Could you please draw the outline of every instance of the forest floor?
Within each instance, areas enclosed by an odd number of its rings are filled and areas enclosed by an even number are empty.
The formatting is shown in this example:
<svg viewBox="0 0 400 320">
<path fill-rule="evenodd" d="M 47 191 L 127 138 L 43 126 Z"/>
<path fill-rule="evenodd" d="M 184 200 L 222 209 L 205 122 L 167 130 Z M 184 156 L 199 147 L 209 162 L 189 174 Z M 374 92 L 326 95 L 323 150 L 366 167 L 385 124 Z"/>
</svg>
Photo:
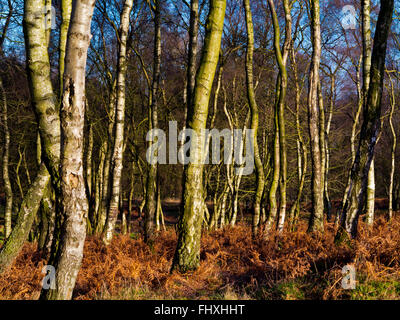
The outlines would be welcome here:
<svg viewBox="0 0 400 320">
<path fill-rule="evenodd" d="M 251 240 L 250 226 L 240 222 L 236 227 L 212 232 L 204 231 L 202 239 L 201 256 L 201 264 L 197 271 L 185 274 L 169 273 L 176 244 L 176 236 L 173 226 L 167 227 L 167 231 L 160 232 L 156 241 L 150 246 L 144 243 L 140 233 L 132 233 L 128 236 L 116 236 L 109 247 L 104 246 L 99 238 L 89 236 L 86 241 L 82 266 L 78 276 L 73 299 L 338 299 L 400 299 L 400 215 L 396 216 L 389 225 L 382 217 L 376 220 L 373 230 L 369 232 L 361 222 L 359 240 L 338 246 L 334 244 L 335 227 L 332 223 L 326 224 L 326 232 L 321 235 L 310 235 L 305 232 L 307 224 L 305 217 L 301 222 L 297 231 L 271 235 L 269 240 Z M 35 243 L 26 243 L 22 251 L 13 265 L 8 271 L 0 276 L 0 299 L 38 299 L 41 287 L 41 282 L 44 276 L 41 272 L 45 262 Z M 355 265 L 356 273 L 356 290 L 342 289 L 342 268 L 349 264 Z"/>
</svg>

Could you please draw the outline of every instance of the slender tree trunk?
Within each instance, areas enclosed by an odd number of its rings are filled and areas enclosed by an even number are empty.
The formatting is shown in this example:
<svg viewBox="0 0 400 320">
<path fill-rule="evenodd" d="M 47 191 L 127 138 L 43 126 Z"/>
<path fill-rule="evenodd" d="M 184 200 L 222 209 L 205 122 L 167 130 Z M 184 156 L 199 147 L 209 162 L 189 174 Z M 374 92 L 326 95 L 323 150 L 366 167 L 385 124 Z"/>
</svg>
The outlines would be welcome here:
<svg viewBox="0 0 400 320">
<path fill-rule="evenodd" d="M 363 104 L 367 103 L 366 102 L 369 87 L 370 79 L 372 43 L 370 24 L 370 15 L 371 7 L 370 0 L 362 0 L 362 9 L 363 13 L 362 18 L 362 27 L 363 49 L 363 76 L 364 84 L 363 82 L 362 100 Z M 373 223 L 374 218 L 375 196 L 375 172 L 374 159 L 372 159 L 371 164 L 368 175 L 367 190 L 366 212 L 367 216 L 367 221 Z M 351 215 L 351 225 L 353 224 L 353 220 L 355 217 L 355 215 Z M 364 104 L 364 109 L 365 111 L 366 106 Z"/>
<path fill-rule="evenodd" d="M 325 172 L 324 181 L 324 197 L 325 207 L 327 211 L 327 218 L 328 222 L 331 221 L 332 211 L 331 201 L 330 201 L 328 180 L 330 167 L 330 158 L 329 141 L 329 137 L 332 120 L 333 114 L 333 110 L 335 102 L 335 90 L 336 86 L 335 77 L 334 73 L 330 75 L 330 90 L 329 105 L 327 115 L 327 121 L 325 129 L 324 141 L 325 147 L 325 169 L 324 174 Z"/>
<path fill-rule="evenodd" d="M 231 227 L 235 226 L 237 218 L 239 207 L 239 191 L 242 178 L 243 174 L 244 166 L 241 166 L 236 175 L 235 176 L 233 183 L 232 202 L 232 216 L 230 222 Z M 243 128 L 243 132 L 246 132 L 249 120 L 250 120 L 250 112 L 246 115 L 246 119 Z M 244 146 L 246 139 L 245 135 L 244 134 L 242 142 L 242 146 Z M 261 220 L 261 224 L 265 221 Z"/>
<path fill-rule="evenodd" d="M 2 79 L 0 79 L 0 87 L 2 98 L 2 126 L 4 137 L 3 153 L 2 162 L 2 174 L 4 183 L 5 199 L 4 222 L 4 239 L 8 238 L 11 233 L 12 227 L 12 210 L 13 196 L 12 187 L 9 175 L 9 153 L 10 137 L 10 133 L 8 125 L 8 113 L 6 93 L 3 84 Z"/>
<path fill-rule="evenodd" d="M 86 187 L 88 199 L 92 200 L 91 199 L 92 193 L 92 180 L 93 182 L 92 174 L 92 170 L 93 158 L 92 160 L 93 146 L 94 143 L 93 138 L 93 127 L 91 123 L 90 124 L 87 116 L 86 119 L 88 136 L 85 153 L 85 175 Z M 86 115 L 88 110 L 88 106 L 86 102 Z"/>
<path fill-rule="evenodd" d="M 83 174 L 83 150 L 85 103 L 85 73 L 88 47 L 91 40 L 90 27 L 95 1 L 74 0 L 71 23 L 68 33 L 68 39 L 66 52 L 63 95 L 61 113 L 61 140 L 63 144 L 61 156 L 61 212 L 64 217 L 60 242 L 55 260 L 56 276 L 55 284 L 57 289 L 51 290 L 42 290 L 41 298 L 48 299 L 71 299 L 77 275 L 79 271 L 83 255 L 83 248 L 86 235 L 86 222 L 88 211 L 88 206 L 85 189 L 85 182 Z"/>
<path fill-rule="evenodd" d="M 257 236 L 261 210 L 261 202 L 265 183 L 263 166 L 260 155 L 257 138 L 258 137 L 259 115 L 258 107 L 256 101 L 255 96 L 253 74 L 253 63 L 254 41 L 254 35 L 252 15 L 249 0 L 243 0 L 243 5 L 245 10 L 246 20 L 247 39 L 246 62 L 246 73 L 247 95 L 251 113 L 250 127 L 253 131 L 254 136 L 250 137 L 254 148 L 254 157 L 256 173 L 256 189 L 254 199 L 254 210 L 252 222 L 252 233 L 253 237 Z"/>
<path fill-rule="evenodd" d="M 172 266 L 172 270 L 177 269 L 184 272 L 190 270 L 197 269 L 200 261 L 200 250 L 201 228 L 203 220 L 204 208 L 203 187 L 203 164 L 205 136 L 204 131 L 207 121 L 209 100 L 212 86 L 218 62 L 225 14 L 226 0 L 210 0 L 210 7 L 206 26 L 205 40 L 199 69 L 196 78 L 196 82 L 193 99 L 188 114 L 188 127 L 196 132 L 197 138 L 195 142 L 191 146 L 191 156 L 192 160 L 184 169 L 184 180 L 183 201 L 184 209 L 179 221 L 178 230 L 179 230 L 178 241 Z"/>
<path fill-rule="evenodd" d="M 62 20 L 60 30 L 60 35 L 59 58 L 59 91 L 60 89 L 59 95 L 61 99 L 63 88 L 63 78 L 65 66 L 65 54 L 67 39 L 68 29 L 69 27 L 72 8 L 72 0 L 61 0 L 61 12 Z"/>
<path fill-rule="evenodd" d="M 311 158 L 312 168 L 312 180 L 311 184 L 312 194 L 312 211 L 310 217 L 308 232 L 323 231 L 324 229 L 324 218 L 323 213 L 324 209 L 323 196 L 323 184 L 321 155 L 321 151 L 319 127 L 318 88 L 319 80 L 319 71 L 321 51 L 321 39 L 320 16 L 320 0 L 310 1 L 311 9 L 311 20 L 312 42 L 313 49 L 309 75 L 308 109 L 308 114 L 310 141 Z"/>
<path fill-rule="evenodd" d="M 319 139 L 321 163 L 321 185 L 323 189 L 323 196 L 324 210 L 327 206 L 327 200 L 325 197 L 325 181 L 326 171 L 325 173 L 326 167 L 326 147 L 327 149 L 325 133 L 326 128 L 325 121 L 325 109 L 321 83 L 319 82 L 317 92 L 318 90 L 318 97 L 319 119 Z"/>
<path fill-rule="evenodd" d="M 111 242 L 118 215 L 118 206 L 120 194 L 120 189 L 121 175 L 123 163 L 124 126 L 125 120 L 125 90 L 127 66 L 126 51 L 126 45 L 129 28 L 130 15 L 133 5 L 133 0 L 125 0 L 124 6 L 121 16 L 121 23 L 119 33 L 119 49 L 117 83 L 117 89 L 116 108 L 115 115 L 116 119 L 115 124 L 115 131 L 113 148 L 112 165 L 111 169 L 112 173 L 111 185 L 110 187 L 111 195 L 106 224 L 103 236 L 103 240 L 107 245 Z"/>
<path fill-rule="evenodd" d="M 188 63 L 186 85 L 186 100 L 187 104 L 186 109 L 186 114 L 189 107 L 190 109 L 191 102 L 193 95 L 195 85 L 195 81 L 197 69 L 197 62 L 198 40 L 199 18 L 199 0 L 191 0 L 190 5 L 190 17 L 189 38 L 188 59 Z"/>
<path fill-rule="evenodd" d="M 3 26 L 3 30 L 1 31 L 0 38 L 0 57 L 3 53 L 3 45 L 6 38 L 7 32 L 9 28 L 14 9 L 11 0 L 7 0 L 8 6 L 8 12 Z"/>
<path fill-rule="evenodd" d="M 160 0 L 156 0 L 155 3 L 154 30 L 155 34 L 154 39 L 153 66 L 153 78 L 151 92 L 151 102 L 149 106 L 149 129 L 156 129 L 158 126 L 158 98 L 161 70 L 161 7 Z M 152 241 L 155 235 L 155 222 L 157 206 L 156 205 L 157 200 L 156 197 L 156 185 L 158 166 L 156 162 L 150 164 L 147 177 L 146 185 L 145 215 L 145 241 Z"/>
<path fill-rule="evenodd" d="M 106 223 L 109 201 L 111 184 L 110 179 L 110 174 L 112 151 L 112 144 L 111 137 L 113 137 L 113 131 L 115 120 L 115 115 L 116 107 L 115 109 L 116 97 L 116 80 L 114 80 L 110 92 L 109 106 L 108 121 L 108 131 L 107 129 L 108 136 L 103 144 L 104 148 L 105 156 L 104 161 L 102 181 L 101 188 L 101 200 L 98 214 L 98 218 L 96 228 L 96 234 L 102 234 Z"/>
<path fill-rule="evenodd" d="M 290 215 L 289 221 L 290 229 L 294 231 L 300 211 L 300 203 L 304 186 L 306 173 L 307 169 L 307 148 L 305 143 L 303 137 L 300 124 L 300 108 L 301 90 L 300 90 L 298 74 L 296 58 L 293 46 L 291 51 L 292 57 L 292 66 L 294 75 L 295 87 L 295 104 L 296 112 L 295 117 L 296 121 L 297 143 L 298 170 L 299 185 L 297 195 L 295 200 L 290 210 L 289 217 Z"/>
<path fill-rule="evenodd" d="M 286 195 L 287 173 L 287 156 L 286 145 L 285 122 L 285 102 L 287 87 L 287 77 L 286 64 L 291 44 L 292 20 L 290 10 L 290 5 L 288 0 L 284 0 L 283 3 L 285 14 L 285 41 L 282 51 L 280 47 L 280 29 L 275 7 L 273 0 L 268 0 L 274 27 L 274 47 L 277 63 L 279 67 L 279 74 L 277 84 L 280 88 L 277 88 L 277 99 L 275 103 L 275 106 L 277 110 L 278 117 L 279 139 L 280 164 L 279 168 L 280 172 L 279 176 L 280 202 L 278 228 L 279 232 L 283 230 L 286 213 Z"/>
<path fill-rule="evenodd" d="M 93 207 L 93 211 L 90 215 L 92 219 L 92 225 L 96 227 L 96 233 L 99 222 L 101 198 L 103 185 L 104 185 L 103 180 L 103 176 L 105 161 L 105 157 L 106 149 L 105 151 L 106 144 L 107 143 L 103 142 L 99 150 L 99 160 L 98 169 L 95 176 L 94 185 L 95 189 L 94 192 Z"/>
<path fill-rule="evenodd" d="M 394 86 L 392 79 L 389 74 L 390 83 L 391 107 L 389 119 L 389 123 L 391 131 L 392 137 L 391 160 L 390 182 L 389 187 L 389 203 L 388 218 L 389 222 L 392 219 L 393 215 L 393 187 L 394 183 L 395 165 L 395 158 L 396 152 L 397 138 L 393 123 L 393 117 L 394 109 L 396 105 Z"/>
<path fill-rule="evenodd" d="M 279 186 L 280 166 L 280 159 L 279 126 L 279 118 L 277 106 L 275 104 L 274 113 L 274 129 L 273 152 L 273 170 L 272 181 L 269 192 L 268 196 L 269 206 L 269 212 L 264 231 L 266 236 L 272 228 L 275 222 L 278 211 L 278 207 L 277 203 L 276 194 Z M 278 87 L 279 81 L 276 81 L 277 87 L 275 95 L 275 100 L 278 101 L 279 99 L 279 89 Z"/>
</svg>

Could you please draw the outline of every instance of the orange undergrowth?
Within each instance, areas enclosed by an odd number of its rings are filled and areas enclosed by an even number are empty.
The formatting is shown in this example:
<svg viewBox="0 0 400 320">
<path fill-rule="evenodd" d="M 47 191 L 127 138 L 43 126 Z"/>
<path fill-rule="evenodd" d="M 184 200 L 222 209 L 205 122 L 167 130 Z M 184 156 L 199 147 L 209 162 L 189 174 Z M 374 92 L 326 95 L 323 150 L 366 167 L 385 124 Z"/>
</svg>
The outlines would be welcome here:
<svg viewBox="0 0 400 320">
<path fill-rule="evenodd" d="M 341 268 L 347 264 L 354 264 L 357 274 L 368 280 L 400 279 L 400 220 L 396 219 L 389 224 L 382 220 L 376 221 L 373 231 L 368 231 L 361 225 L 360 238 L 349 245 L 336 246 L 333 242 L 335 231 L 332 224 L 328 224 L 324 235 L 310 235 L 305 232 L 305 223 L 301 225 L 298 232 L 285 232 L 281 235 L 273 234 L 268 241 L 251 239 L 249 226 L 241 225 L 221 231 L 205 232 L 202 239 L 201 264 L 197 271 L 187 274 L 169 273 L 176 243 L 176 236 L 173 230 L 161 233 L 155 242 L 150 246 L 146 245 L 141 238 L 135 240 L 125 236 L 116 236 L 109 247 L 105 247 L 100 240 L 94 237 L 89 237 L 86 242 L 82 267 L 79 273 L 73 299 L 101 299 L 114 298 L 159 299 L 192 298 L 196 299 L 253 298 L 263 299 L 290 298 L 277 296 L 276 289 L 277 285 L 301 279 L 303 286 L 308 288 L 304 298 L 319 299 L 342 299 L 348 297 L 340 285 L 342 277 Z M 43 275 L 41 271 L 45 263 L 35 245 L 27 243 L 10 270 L 0 276 L 0 299 L 36 299 L 39 295 Z"/>
</svg>

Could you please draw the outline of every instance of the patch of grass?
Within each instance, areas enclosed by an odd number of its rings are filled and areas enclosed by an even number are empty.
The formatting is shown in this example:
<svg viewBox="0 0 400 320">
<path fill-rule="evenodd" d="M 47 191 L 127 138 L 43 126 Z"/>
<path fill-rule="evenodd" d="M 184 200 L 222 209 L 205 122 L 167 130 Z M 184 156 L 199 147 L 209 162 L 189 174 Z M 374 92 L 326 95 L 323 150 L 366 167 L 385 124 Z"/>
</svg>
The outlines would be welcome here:
<svg viewBox="0 0 400 320">
<path fill-rule="evenodd" d="M 395 280 L 391 280 L 387 281 L 383 280 L 364 280 L 357 283 L 356 289 L 350 291 L 350 300 L 387 300 L 400 299 L 400 282 Z"/>
<path fill-rule="evenodd" d="M 303 300 L 305 299 L 304 286 L 298 281 L 290 281 L 278 285 L 276 289 L 280 294 L 282 299 L 287 300 Z"/>
</svg>

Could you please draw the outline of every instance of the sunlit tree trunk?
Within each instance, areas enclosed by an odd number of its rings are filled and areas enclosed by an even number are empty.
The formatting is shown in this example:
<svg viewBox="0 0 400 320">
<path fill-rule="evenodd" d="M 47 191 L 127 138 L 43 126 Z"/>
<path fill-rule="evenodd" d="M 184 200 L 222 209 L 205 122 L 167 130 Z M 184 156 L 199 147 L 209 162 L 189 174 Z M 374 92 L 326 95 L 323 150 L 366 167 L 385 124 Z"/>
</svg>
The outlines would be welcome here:
<svg viewBox="0 0 400 320">
<path fill-rule="evenodd" d="M 111 182 L 110 190 L 111 194 L 108 210 L 107 220 L 103 236 L 103 240 L 107 245 L 111 242 L 118 215 L 118 206 L 120 194 L 120 185 L 123 162 L 124 127 L 125 119 L 125 90 L 127 66 L 126 47 L 127 38 L 129 29 L 130 15 L 133 5 L 133 0 L 126 0 L 123 9 L 121 16 L 121 23 L 119 33 L 119 51 L 117 77 L 115 124 L 113 149 L 113 153 L 111 165 L 111 172 L 112 176 L 110 180 Z"/>
<path fill-rule="evenodd" d="M 373 225 L 374 217 L 375 195 L 375 171 L 374 160 L 372 160 L 369 172 L 368 173 L 368 180 L 366 194 L 366 222 L 367 226 L 371 227 Z"/>
<path fill-rule="evenodd" d="M 335 102 L 335 97 L 336 83 L 335 74 L 338 69 L 336 71 L 330 74 L 330 87 L 329 106 L 327 109 L 327 120 L 325 128 L 324 127 L 325 132 L 324 139 L 325 151 L 325 155 L 324 188 L 324 197 L 325 207 L 327 211 L 327 220 L 330 221 L 332 214 L 332 208 L 329 193 L 329 187 L 328 182 L 330 166 L 330 154 L 329 137 L 332 120 L 333 114 L 333 110 Z"/>
<path fill-rule="evenodd" d="M 289 226 L 292 231 L 295 228 L 300 211 L 300 203 L 304 186 L 306 173 L 307 169 L 307 148 L 305 143 L 303 137 L 300 124 L 300 104 L 301 92 L 299 82 L 298 72 L 295 51 L 293 46 L 291 51 L 292 61 L 292 66 L 294 75 L 295 87 L 295 107 L 296 111 L 295 116 L 296 123 L 297 143 L 298 170 L 298 176 L 299 184 L 297 193 L 296 198 L 291 207 L 289 213 Z"/>
<path fill-rule="evenodd" d="M 275 105 L 274 112 L 274 129 L 273 152 L 273 159 L 272 161 L 273 165 L 272 182 L 269 191 L 268 195 L 269 207 L 269 212 L 267 220 L 265 226 L 264 234 L 268 234 L 269 230 L 271 230 L 276 220 L 278 209 L 276 194 L 279 186 L 280 166 L 279 129 L 279 117 L 277 109 Z M 275 95 L 275 100 L 278 101 L 279 97 L 279 88 L 277 88 Z M 276 85 L 279 86 L 279 81 L 276 81 Z"/>
<path fill-rule="evenodd" d="M 321 50 L 320 6 L 320 0 L 310 1 L 311 11 L 311 25 L 312 43 L 313 49 L 309 75 L 308 109 L 308 114 L 310 141 L 312 172 L 311 190 L 312 196 L 312 210 L 309 223 L 308 231 L 311 232 L 324 230 L 324 218 L 323 214 L 324 210 L 323 195 L 323 172 L 321 158 L 321 151 L 319 127 L 319 108 L 318 95 L 319 73 Z"/>
<path fill-rule="evenodd" d="M 93 180 L 92 173 L 92 167 L 93 161 L 92 157 L 94 141 L 93 140 L 93 127 L 91 123 L 89 121 L 87 117 L 86 116 L 87 130 L 87 136 L 88 134 L 85 155 L 85 167 L 84 165 L 85 172 L 85 176 L 86 186 L 88 198 L 89 200 L 92 196 L 92 184 Z M 87 102 L 86 105 L 86 114 L 88 110 Z"/>
<path fill-rule="evenodd" d="M 230 226 L 235 226 L 237 218 L 239 207 L 239 191 L 241 182 L 243 175 L 244 166 L 242 165 L 239 169 L 237 173 L 235 174 L 232 185 L 232 216 L 230 222 Z M 250 118 L 250 112 L 249 112 L 246 117 L 243 127 L 243 132 L 246 132 Z M 242 146 L 246 145 L 245 144 L 246 138 L 245 134 L 244 134 L 242 142 Z M 263 223 L 263 221 L 260 222 Z"/>
<path fill-rule="evenodd" d="M 327 149 L 325 133 L 326 126 L 325 115 L 325 109 L 321 82 L 318 85 L 318 98 L 319 120 L 319 142 L 320 148 L 321 170 L 321 185 L 323 189 L 323 194 L 324 210 L 326 207 L 327 200 L 325 197 L 325 186 L 326 164 L 326 151 Z"/>
<path fill-rule="evenodd" d="M 57 189 L 59 185 L 60 140 L 60 122 L 56 100 L 53 90 L 50 74 L 50 65 L 48 51 L 48 40 L 46 37 L 44 18 L 44 12 L 40 19 L 35 18 L 38 8 L 44 8 L 45 2 L 42 0 L 25 0 L 24 21 L 24 29 L 26 48 L 28 60 L 28 73 L 34 107 L 39 123 L 39 131 L 41 139 L 42 153 L 42 157 L 51 175 L 53 182 Z"/>
<path fill-rule="evenodd" d="M 102 181 L 101 186 L 101 199 L 98 213 L 97 217 L 96 234 L 102 234 L 106 223 L 108 206 L 109 205 L 110 189 L 110 174 L 112 151 L 112 144 L 111 137 L 113 137 L 113 131 L 115 120 L 115 115 L 116 107 L 115 109 L 116 97 L 116 79 L 114 79 L 111 86 L 110 90 L 110 94 L 108 110 L 108 126 L 107 131 L 108 135 L 103 143 L 105 155 L 103 169 Z"/>
<path fill-rule="evenodd" d="M 255 96 L 253 74 L 253 63 L 254 41 L 254 35 L 252 15 L 249 0 L 244 0 L 243 3 L 245 9 L 246 19 L 247 40 L 246 63 L 246 73 L 247 95 L 251 112 L 250 128 L 253 132 L 252 143 L 254 147 L 254 158 L 256 173 L 256 182 L 257 180 L 254 202 L 254 210 L 252 224 L 252 232 L 254 238 L 257 234 L 260 220 L 261 206 L 261 202 L 263 194 L 265 182 L 264 171 L 262 161 L 260 155 L 257 138 L 258 138 L 259 112 Z"/>
<path fill-rule="evenodd" d="M 60 121 L 55 97 L 52 86 L 50 75 L 50 67 L 48 51 L 48 34 L 45 29 L 45 14 L 43 9 L 38 15 L 38 8 L 45 8 L 45 1 L 41 0 L 27 0 L 24 4 L 24 33 L 26 50 L 29 86 L 34 108 L 38 122 L 40 136 L 42 149 L 42 158 L 44 165 L 42 165 L 33 183 L 25 194 L 22 204 L 19 210 L 17 222 L 7 241 L 2 248 L 0 252 L 0 264 L 3 270 L 13 261 L 22 247 L 29 234 L 38 209 L 46 186 L 49 180 L 49 170 L 52 180 L 52 184 L 55 190 L 59 190 L 60 137 Z"/>
<path fill-rule="evenodd" d="M 98 222 L 100 214 L 100 210 L 101 198 L 103 185 L 103 178 L 104 174 L 103 174 L 105 162 L 105 156 L 106 152 L 105 148 L 106 146 L 106 142 L 103 142 L 100 147 L 99 152 L 98 158 L 99 158 L 96 174 L 94 176 L 94 185 L 93 183 L 94 191 L 93 207 L 88 208 L 94 212 L 89 212 L 91 218 L 92 226 L 95 227 L 95 232 L 97 232 Z M 94 161 L 93 164 L 94 167 Z"/>
<path fill-rule="evenodd" d="M 59 58 L 59 84 L 60 92 L 59 94 L 61 99 L 63 87 L 63 78 L 65 66 L 65 54 L 67 39 L 68 29 L 69 27 L 72 8 L 72 0 L 61 0 L 61 13 L 62 19 L 60 29 L 60 35 Z"/>
<path fill-rule="evenodd" d="M 61 168 L 61 213 L 64 218 L 60 242 L 54 263 L 56 270 L 55 290 L 42 290 L 41 298 L 48 299 L 71 299 L 77 275 L 79 271 L 83 255 L 83 248 L 86 235 L 86 222 L 88 211 L 88 206 L 85 189 L 85 182 L 83 174 L 83 150 L 85 107 L 85 73 L 88 47 L 91 39 L 90 27 L 95 1 L 74 0 L 71 23 L 68 33 L 67 47 L 66 51 L 63 94 L 61 112 L 61 135 L 62 139 Z"/>
<path fill-rule="evenodd" d="M 395 158 L 396 152 L 397 138 L 393 123 L 393 115 L 396 104 L 394 88 L 393 80 L 389 74 L 390 84 L 390 96 L 391 108 L 389 118 L 389 123 L 391 131 L 392 137 L 391 160 L 391 166 L 389 188 L 389 199 L 388 218 L 389 222 L 392 219 L 393 215 L 393 187 L 394 183 L 395 165 Z"/>
<path fill-rule="evenodd" d="M 188 127 L 196 132 L 197 136 L 196 142 L 192 141 L 191 150 L 191 162 L 184 167 L 184 182 L 183 201 L 184 209 L 179 221 L 178 229 L 179 233 L 177 246 L 173 262 L 172 270 L 177 269 L 184 272 L 190 270 L 197 269 L 200 261 L 200 250 L 201 228 L 203 220 L 204 209 L 203 188 L 203 164 L 205 136 L 204 132 L 207 120 L 210 95 L 213 82 L 218 62 L 225 14 L 226 0 L 210 0 L 210 6 L 209 13 L 206 25 L 206 31 L 202 56 L 199 69 L 197 73 L 193 98 L 188 114 Z"/>
<path fill-rule="evenodd" d="M 42 163 L 35 179 L 25 195 L 19 210 L 16 223 L 10 235 L 0 249 L 0 274 L 4 272 L 8 268 L 18 255 L 24 243 L 28 237 L 34 219 L 39 208 L 40 202 L 43 196 L 43 193 L 50 179 L 50 176 L 45 165 Z"/>
<path fill-rule="evenodd" d="M 292 20 L 290 12 L 290 6 L 289 1 L 285 0 L 283 3 L 285 14 L 285 40 L 282 51 L 280 47 L 280 29 L 277 14 L 273 0 L 268 0 L 274 27 L 274 46 L 275 54 L 279 70 L 279 74 L 277 82 L 275 108 L 277 109 L 278 123 L 279 143 L 280 162 L 278 167 L 274 167 L 274 171 L 279 169 L 279 180 L 280 202 L 278 228 L 279 232 L 283 230 L 286 214 L 286 195 L 287 173 L 287 156 L 286 145 L 285 122 L 285 102 L 287 87 L 287 76 L 286 65 L 291 43 L 291 38 Z M 267 224 L 266 232 L 269 231 L 270 224 L 272 221 Z"/>
<path fill-rule="evenodd" d="M 1 114 L 2 122 L 2 129 L 4 137 L 3 151 L 2 164 L 2 174 L 4 185 L 5 199 L 4 222 L 4 239 L 8 238 L 11 232 L 12 228 L 12 208 L 13 196 L 12 187 L 9 175 L 9 153 L 10 137 L 10 133 L 8 125 L 8 113 L 6 93 L 3 84 L 2 79 L 0 79 L 0 88 L 2 99 L 2 110 Z"/>
<path fill-rule="evenodd" d="M 371 61 L 372 47 L 372 39 L 370 25 L 370 15 L 371 7 L 370 0 L 362 0 L 362 27 L 363 49 L 363 78 L 362 103 L 364 104 L 366 103 L 370 80 Z M 367 224 L 371 223 L 372 225 L 374 219 L 375 199 L 375 173 L 374 156 L 373 156 L 368 174 L 368 178 L 366 194 L 366 206 Z M 350 225 L 352 225 L 355 215 L 351 215 Z M 366 106 L 364 106 L 365 111 Z"/>
</svg>

